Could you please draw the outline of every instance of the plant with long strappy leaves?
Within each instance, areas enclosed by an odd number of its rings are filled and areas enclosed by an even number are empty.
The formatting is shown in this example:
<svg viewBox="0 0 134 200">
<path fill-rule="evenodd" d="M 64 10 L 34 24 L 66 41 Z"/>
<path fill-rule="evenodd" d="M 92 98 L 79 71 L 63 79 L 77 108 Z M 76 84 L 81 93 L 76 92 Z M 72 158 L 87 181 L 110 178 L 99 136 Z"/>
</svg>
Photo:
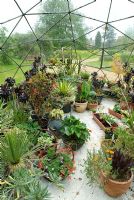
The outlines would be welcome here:
<svg viewBox="0 0 134 200">
<path fill-rule="evenodd" d="M 17 128 L 14 128 L 10 130 L 5 134 L 5 136 L 1 138 L 0 147 L 0 159 L 4 161 L 6 165 L 10 168 L 11 171 L 19 167 L 24 166 L 23 158 L 26 153 L 28 152 L 29 142 L 27 138 L 27 136 L 25 132 Z"/>
</svg>

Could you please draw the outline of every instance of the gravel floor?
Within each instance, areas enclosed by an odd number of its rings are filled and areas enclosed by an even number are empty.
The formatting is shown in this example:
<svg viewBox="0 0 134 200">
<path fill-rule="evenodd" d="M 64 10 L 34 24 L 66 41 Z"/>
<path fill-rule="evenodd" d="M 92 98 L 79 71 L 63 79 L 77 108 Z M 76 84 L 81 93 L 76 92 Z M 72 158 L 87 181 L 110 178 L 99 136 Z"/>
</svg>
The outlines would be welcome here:
<svg viewBox="0 0 134 200">
<path fill-rule="evenodd" d="M 43 186 L 48 186 L 48 188 L 52 195 L 52 200 L 113 200 L 116 198 L 112 198 L 107 195 L 102 189 L 96 186 L 97 187 L 90 187 L 87 183 L 88 181 L 84 173 L 84 169 L 83 165 L 84 163 L 84 159 L 86 159 L 87 151 L 87 150 L 91 150 L 94 148 L 99 149 L 101 140 L 104 138 L 104 133 L 95 122 L 92 118 L 92 113 L 88 111 L 81 113 L 80 114 L 72 111 L 71 115 L 72 114 L 77 117 L 83 122 L 86 123 L 87 127 L 92 131 L 91 133 L 90 140 L 85 143 L 82 148 L 75 153 L 75 161 L 76 169 L 75 173 L 71 176 L 71 179 L 66 179 L 63 183 L 64 189 L 61 189 L 56 186 L 52 183 L 48 182 L 45 180 L 43 180 Z M 109 99 L 104 99 L 101 106 L 103 107 L 106 113 L 108 108 L 113 108 L 115 102 Z M 131 188 L 126 194 L 118 198 L 115 199 L 119 200 L 134 200 L 134 192 L 131 191 Z M 132 187 L 133 191 L 134 191 L 134 183 Z"/>
</svg>

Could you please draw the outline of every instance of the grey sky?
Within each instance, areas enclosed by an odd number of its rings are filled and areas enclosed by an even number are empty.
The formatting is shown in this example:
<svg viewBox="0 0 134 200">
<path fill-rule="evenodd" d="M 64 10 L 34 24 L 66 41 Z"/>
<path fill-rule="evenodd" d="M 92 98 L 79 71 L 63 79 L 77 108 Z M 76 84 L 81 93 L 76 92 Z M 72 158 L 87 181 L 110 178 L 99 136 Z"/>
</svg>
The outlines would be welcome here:
<svg viewBox="0 0 134 200">
<path fill-rule="evenodd" d="M 109 7 L 110 3 L 110 0 L 96 0 L 96 2 L 87 6 L 83 8 L 79 9 L 79 12 L 84 15 L 90 17 L 95 18 L 99 20 L 106 21 Z M 109 21 L 111 21 L 122 18 L 134 15 L 134 3 L 132 3 L 127 0 L 113 0 L 112 8 L 110 14 Z M 2 22 L 14 17 L 21 15 L 21 13 L 13 0 L 1 0 L 0 13 L 0 22 Z M 134 27 L 134 18 L 131 19 L 119 22 L 113 23 L 111 24 L 113 25 L 120 30 L 124 31 L 129 27 Z M 17 0 L 18 3 L 24 12 L 25 12 L 40 0 Z M 15 30 L 14 32 L 19 32 L 24 33 L 30 30 L 24 18 L 22 20 L 19 25 Z M 94 20 L 84 19 L 85 23 L 87 27 L 92 27 L 92 30 L 93 29 L 101 25 L 103 23 L 92 21 Z M 74 6 L 74 8 L 76 8 L 85 4 L 92 1 L 93 0 L 72 0 L 72 2 Z M 17 19 L 4 25 L 10 32 L 19 19 Z M 38 19 L 38 17 L 36 16 L 29 16 L 28 19 L 29 20 L 31 25 L 34 26 Z M 32 10 L 31 9 L 31 13 L 38 12 L 40 7 L 38 6 Z M 93 34 L 95 33 L 91 34 L 91 37 L 95 35 Z M 102 29 L 99 30 L 102 31 Z"/>
</svg>

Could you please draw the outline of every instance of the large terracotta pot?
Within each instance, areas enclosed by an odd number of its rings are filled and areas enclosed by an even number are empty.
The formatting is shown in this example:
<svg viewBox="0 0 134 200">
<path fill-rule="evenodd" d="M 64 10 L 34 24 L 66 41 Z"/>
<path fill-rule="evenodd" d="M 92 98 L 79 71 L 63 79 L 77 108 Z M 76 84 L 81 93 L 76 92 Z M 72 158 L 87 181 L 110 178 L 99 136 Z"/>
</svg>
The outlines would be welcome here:
<svg viewBox="0 0 134 200">
<path fill-rule="evenodd" d="M 81 103 L 75 102 L 74 106 L 74 110 L 79 113 L 81 113 L 85 111 L 87 107 L 87 104 L 88 102 Z"/>
<path fill-rule="evenodd" d="M 98 103 L 89 103 L 88 101 L 87 108 L 88 110 L 97 109 Z"/>
<path fill-rule="evenodd" d="M 131 176 L 129 180 L 127 181 L 125 181 L 121 182 L 110 179 L 107 179 L 104 172 L 101 172 L 100 176 L 101 180 L 102 185 L 103 183 L 104 190 L 108 195 L 112 197 L 116 197 L 120 196 L 125 193 L 126 193 L 130 186 L 133 179 L 133 173 L 131 173 Z"/>
</svg>

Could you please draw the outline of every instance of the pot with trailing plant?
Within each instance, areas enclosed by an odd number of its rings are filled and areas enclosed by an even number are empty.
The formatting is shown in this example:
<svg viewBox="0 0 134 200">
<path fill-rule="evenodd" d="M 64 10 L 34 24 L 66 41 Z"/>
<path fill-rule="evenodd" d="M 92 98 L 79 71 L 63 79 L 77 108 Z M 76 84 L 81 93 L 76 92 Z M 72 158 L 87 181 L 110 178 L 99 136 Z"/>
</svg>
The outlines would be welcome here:
<svg viewBox="0 0 134 200">
<path fill-rule="evenodd" d="M 49 117 L 49 122 L 48 127 L 52 132 L 54 134 L 58 137 L 61 137 L 61 133 L 60 130 L 62 126 L 62 120 L 64 116 L 64 114 L 63 110 L 59 109 L 54 109 L 50 112 Z"/>
<path fill-rule="evenodd" d="M 64 113 L 69 113 L 71 110 L 71 104 L 74 102 L 75 98 L 76 89 L 73 84 L 65 80 L 61 81 L 56 84 L 56 86 L 51 93 L 51 98 L 53 103 L 53 107 L 56 108 L 58 107 L 64 111 Z"/>
<path fill-rule="evenodd" d="M 74 106 L 74 110 L 79 113 L 81 113 L 85 111 L 87 107 L 88 99 L 90 91 L 90 87 L 91 87 L 90 83 L 83 81 L 85 82 L 83 82 L 78 85 L 76 97 Z"/>
<path fill-rule="evenodd" d="M 62 125 L 61 131 L 62 133 L 62 138 L 64 143 L 69 146 L 74 150 L 76 150 L 80 148 L 85 143 L 89 137 L 89 132 L 85 124 L 81 122 L 79 122 L 81 121 L 73 116 L 69 116 L 71 117 L 67 117 L 63 120 Z"/>
<path fill-rule="evenodd" d="M 105 151 L 107 152 L 98 151 L 88 152 L 87 160 L 85 162 L 85 169 L 86 175 L 89 181 L 89 183 L 96 184 L 94 183 L 99 183 L 107 194 L 112 197 L 117 197 L 127 192 L 131 184 L 133 179 L 133 175 L 132 168 L 134 167 L 134 163 L 132 159 L 127 154 L 123 154 L 120 150 L 113 150 L 115 151 L 109 150 Z"/>
<path fill-rule="evenodd" d="M 47 149 L 46 154 L 41 157 L 40 158 L 37 163 L 37 167 L 43 172 L 43 177 L 47 179 L 47 180 L 52 182 L 56 184 L 58 184 L 67 177 L 75 170 L 74 163 L 74 156 L 72 150 L 69 148 L 62 148 L 56 149 L 53 147 L 51 147 Z"/>
</svg>

